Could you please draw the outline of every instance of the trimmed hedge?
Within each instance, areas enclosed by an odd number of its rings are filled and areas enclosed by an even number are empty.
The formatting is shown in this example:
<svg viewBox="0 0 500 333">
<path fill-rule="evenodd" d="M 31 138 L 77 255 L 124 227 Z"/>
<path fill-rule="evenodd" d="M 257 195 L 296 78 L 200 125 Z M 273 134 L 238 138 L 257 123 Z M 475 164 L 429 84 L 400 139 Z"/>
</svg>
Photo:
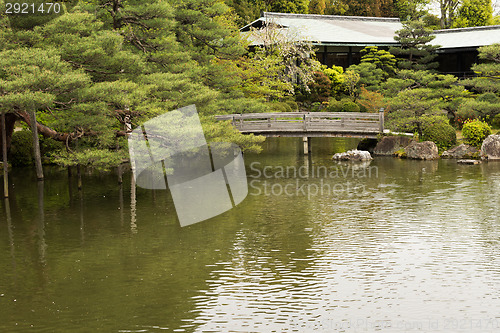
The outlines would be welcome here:
<svg viewBox="0 0 500 333">
<path fill-rule="evenodd" d="M 489 125 L 485 122 L 476 119 L 471 121 L 466 121 L 462 129 L 462 134 L 468 144 L 472 145 L 476 147 L 480 147 L 485 138 L 490 135 L 492 131 Z"/>
<path fill-rule="evenodd" d="M 422 137 L 422 141 L 431 141 L 436 144 L 440 151 L 446 150 L 452 146 L 456 144 L 457 139 L 455 129 L 450 125 L 448 120 L 445 117 L 435 116 L 434 117 L 430 117 L 424 122 L 423 126 Z"/>
</svg>

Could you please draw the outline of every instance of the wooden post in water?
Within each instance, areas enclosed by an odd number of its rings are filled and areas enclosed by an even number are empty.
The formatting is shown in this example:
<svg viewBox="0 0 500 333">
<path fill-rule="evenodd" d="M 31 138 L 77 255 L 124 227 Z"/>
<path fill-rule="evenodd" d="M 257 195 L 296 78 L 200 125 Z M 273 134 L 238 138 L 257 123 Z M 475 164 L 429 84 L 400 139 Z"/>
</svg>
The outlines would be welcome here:
<svg viewBox="0 0 500 333">
<path fill-rule="evenodd" d="M 385 112 L 384 108 L 380 108 L 379 113 L 379 119 L 380 129 L 379 129 L 382 134 L 384 131 L 384 110 Z"/>
<path fill-rule="evenodd" d="M 1 127 L 2 137 L 2 150 L 3 172 L 4 194 L 5 199 L 9 196 L 8 189 L 8 169 L 7 152 L 6 131 L 6 126 L 5 111 L 2 111 L 1 121 L 2 123 Z"/>
<path fill-rule="evenodd" d="M 41 160 L 41 156 L 39 140 L 37 128 L 36 116 L 36 112 L 37 111 L 33 110 L 30 112 L 31 130 L 32 130 L 33 142 L 34 154 L 36 170 L 37 178 L 39 180 L 43 180 L 44 178 L 42 164 Z"/>
<path fill-rule="evenodd" d="M 308 155 L 309 153 L 309 149 L 310 149 L 309 145 L 309 141 L 307 136 L 306 138 L 304 135 L 303 139 L 304 151 L 304 155 Z"/>
</svg>

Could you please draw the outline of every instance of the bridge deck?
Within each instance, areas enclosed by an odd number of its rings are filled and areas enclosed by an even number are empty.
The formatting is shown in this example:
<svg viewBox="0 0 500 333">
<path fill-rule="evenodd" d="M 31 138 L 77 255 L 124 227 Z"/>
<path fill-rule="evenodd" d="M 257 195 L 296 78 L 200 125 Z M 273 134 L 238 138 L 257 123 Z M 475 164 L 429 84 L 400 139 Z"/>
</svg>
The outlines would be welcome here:
<svg viewBox="0 0 500 333">
<path fill-rule="evenodd" d="M 313 112 L 309 113 L 299 112 L 267 113 L 241 114 L 233 114 L 216 116 L 216 120 L 231 120 L 233 125 L 242 133 L 252 133 L 265 136 L 274 137 L 349 137 L 376 138 L 378 134 L 383 132 L 384 128 L 384 113 L 382 109 L 380 113 L 367 113 L 345 112 L 332 113 L 326 112 Z"/>
</svg>

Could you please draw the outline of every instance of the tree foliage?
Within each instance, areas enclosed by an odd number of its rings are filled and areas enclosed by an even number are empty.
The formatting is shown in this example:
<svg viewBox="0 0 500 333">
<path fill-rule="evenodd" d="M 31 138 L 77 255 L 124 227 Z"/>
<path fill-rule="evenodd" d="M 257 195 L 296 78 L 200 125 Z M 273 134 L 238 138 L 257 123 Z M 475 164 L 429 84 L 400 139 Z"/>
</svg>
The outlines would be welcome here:
<svg viewBox="0 0 500 333">
<path fill-rule="evenodd" d="M 320 63 L 315 58 L 315 52 L 312 43 L 306 40 L 301 36 L 299 31 L 286 29 L 282 29 L 271 21 L 262 28 L 253 30 L 251 36 L 252 40 L 258 44 L 257 48 L 261 48 L 262 55 L 266 57 L 277 57 L 284 67 L 281 76 L 282 80 L 298 85 L 299 89 L 309 92 L 309 86 L 314 80 L 314 72 L 318 71 L 320 67 Z"/>
<path fill-rule="evenodd" d="M 344 74 L 344 85 L 345 89 L 348 93 L 352 100 L 355 101 L 358 95 L 358 83 L 360 80 L 360 75 L 357 73 L 351 70 L 347 70 Z"/>
<path fill-rule="evenodd" d="M 331 85 L 331 95 L 334 96 L 338 96 L 344 92 L 344 77 L 343 75 L 344 71 L 342 67 L 333 65 L 331 68 L 324 66 L 321 68 L 323 72 L 330 79 Z"/>
<path fill-rule="evenodd" d="M 493 17 L 493 10 L 491 0 L 463 0 L 458 10 L 458 15 L 453 23 L 452 27 L 457 28 L 467 27 L 482 26 L 488 25 L 492 23 Z"/>
<path fill-rule="evenodd" d="M 326 6 L 326 0 L 310 0 L 309 5 L 309 13 L 312 14 L 321 14 L 321 15 L 325 14 Z"/>
<path fill-rule="evenodd" d="M 398 17 L 397 12 L 395 12 L 394 7 L 393 0 L 351 0 L 347 1 L 343 1 L 347 8 L 344 15 L 360 16 L 379 17 Z"/>
<path fill-rule="evenodd" d="M 375 64 L 367 62 L 363 62 L 357 65 L 352 65 L 348 67 L 347 71 L 351 71 L 359 75 L 359 79 L 357 83 L 356 96 L 359 95 L 359 88 L 362 86 L 369 90 L 379 90 L 379 85 L 385 78 L 384 71 L 376 66 Z"/>
<path fill-rule="evenodd" d="M 448 28 L 452 26 L 456 16 L 458 7 L 460 3 L 460 0 L 435 0 L 438 2 L 440 11 L 440 23 L 441 29 L 443 29 Z"/>
<path fill-rule="evenodd" d="M 359 98 L 357 102 L 368 112 L 378 112 L 381 108 L 385 108 L 387 104 L 384 100 L 384 96 L 380 93 L 375 91 L 368 91 L 365 87 L 361 87 L 360 92 Z"/>
<path fill-rule="evenodd" d="M 466 121 L 463 127 L 462 134 L 467 143 L 476 147 L 480 147 L 485 138 L 490 135 L 492 131 L 489 125 L 485 122 L 475 119 L 477 120 L 470 120 Z"/>
<path fill-rule="evenodd" d="M 446 75 L 438 74 L 427 71 L 421 71 L 403 70 L 398 72 L 396 78 L 389 78 L 386 82 L 381 85 L 381 91 L 388 100 L 389 107 L 389 111 L 386 118 L 388 127 L 394 130 L 401 131 L 417 132 L 422 137 L 425 117 L 435 115 L 446 115 L 451 118 L 455 116 L 458 107 L 463 100 L 469 97 L 469 93 L 461 86 L 457 85 L 457 78 L 451 75 Z"/>
<path fill-rule="evenodd" d="M 395 0 L 394 5 L 399 17 L 403 21 L 410 21 L 418 19 L 429 14 L 425 8 L 429 1 L 430 0 L 411 0 L 407 1 L 403 0 Z"/>
<path fill-rule="evenodd" d="M 403 29 L 396 31 L 395 40 L 400 43 L 401 47 L 391 47 L 390 52 L 395 55 L 403 56 L 403 58 L 398 59 L 398 67 L 404 69 L 423 70 L 437 68 L 438 63 L 433 61 L 437 55 L 434 51 L 440 46 L 428 44 L 436 37 L 430 34 L 432 31 L 426 27 L 422 21 L 412 21 L 403 23 Z"/>
<path fill-rule="evenodd" d="M 0 108 L 15 115 L 21 120 L 28 122 L 27 111 L 36 110 L 39 121 L 37 126 L 41 134 L 64 142 L 67 148 L 55 154 L 54 161 L 63 165 L 82 164 L 97 167 L 108 167 L 120 163 L 127 154 L 126 130 L 169 110 L 194 103 L 198 106 L 205 127 L 209 129 L 207 136 L 208 140 L 225 138 L 241 145 L 245 149 L 258 150 L 257 144 L 262 138 L 242 135 L 225 122 L 217 123 L 209 115 L 217 113 L 263 111 L 265 107 L 259 99 L 245 97 L 239 68 L 224 66 L 229 62 L 241 58 L 246 51 L 240 39 L 229 8 L 218 0 L 162 2 L 154 1 L 93 0 L 88 2 L 81 2 L 62 15 L 34 26 L 32 30 L 21 28 L 14 30 L 10 29 L 11 18 L 0 17 L 0 39 L 5 42 L 0 45 Z"/>
<path fill-rule="evenodd" d="M 461 83 L 477 94 L 477 98 L 461 105 L 460 110 L 462 120 L 468 119 L 481 118 L 490 121 L 498 114 L 500 114 L 500 44 L 494 44 L 487 46 L 479 47 L 479 57 L 482 61 L 482 63 L 472 65 L 472 69 L 476 75 L 474 78 L 462 81 Z"/>
<path fill-rule="evenodd" d="M 362 57 L 361 58 L 361 63 L 371 63 L 375 65 L 384 72 L 386 77 L 390 76 L 394 74 L 396 69 L 396 57 L 388 51 L 383 50 L 379 50 L 377 46 L 368 46 L 361 50 Z"/>
</svg>

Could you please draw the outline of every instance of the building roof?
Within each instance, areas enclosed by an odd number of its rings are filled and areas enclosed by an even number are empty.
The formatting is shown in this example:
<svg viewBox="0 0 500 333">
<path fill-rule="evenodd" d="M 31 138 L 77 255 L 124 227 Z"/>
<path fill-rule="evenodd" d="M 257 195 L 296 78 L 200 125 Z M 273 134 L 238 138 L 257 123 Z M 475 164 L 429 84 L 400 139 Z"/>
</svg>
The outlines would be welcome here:
<svg viewBox="0 0 500 333">
<path fill-rule="evenodd" d="M 240 29 L 244 33 L 250 31 L 251 27 L 258 28 L 270 22 L 285 30 L 294 30 L 303 39 L 313 42 L 313 44 L 328 45 L 340 45 L 357 46 L 376 45 L 380 46 L 395 45 L 398 43 L 394 40 L 395 31 L 403 28 L 398 18 L 357 17 L 345 16 L 296 14 L 264 12 L 262 17 Z M 254 45 L 259 43 L 254 41 Z"/>
<path fill-rule="evenodd" d="M 282 34 L 292 32 L 298 39 L 311 41 L 316 45 L 347 46 L 365 46 L 369 45 L 384 46 L 399 45 L 394 39 L 396 31 L 402 29 L 402 24 L 398 18 L 388 18 L 370 17 L 298 14 L 264 12 L 262 17 L 241 28 L 242 34 L 247 35 L 253 45 L 260 45 L 260 41 L 250 34 L 251 28 L 260 28 L 270 23 L 275 24 L 279 27 Z M 492 26 L 437 30 L 432 33 L 437 37 L 430 43 L 441 46 L 438 52 L 451 52 L 459 50 L 475 49 L 480 46 L 489 45 L 500 42 L 500 25 Z"/>
<path fill-rule="evenodd" d="M 440 30 L 437 30 L 432 33 L 437 37 L 431 42 L 434 45 L 441 45 L 440 50 L 444 52 L 454 49 L 474 49 L 481 46 L 490 45 L 496 43 L 500 43 L 500 25 L 496 25 L 494 26 L 488 26 L 464 28 Z"/>
</svg>

